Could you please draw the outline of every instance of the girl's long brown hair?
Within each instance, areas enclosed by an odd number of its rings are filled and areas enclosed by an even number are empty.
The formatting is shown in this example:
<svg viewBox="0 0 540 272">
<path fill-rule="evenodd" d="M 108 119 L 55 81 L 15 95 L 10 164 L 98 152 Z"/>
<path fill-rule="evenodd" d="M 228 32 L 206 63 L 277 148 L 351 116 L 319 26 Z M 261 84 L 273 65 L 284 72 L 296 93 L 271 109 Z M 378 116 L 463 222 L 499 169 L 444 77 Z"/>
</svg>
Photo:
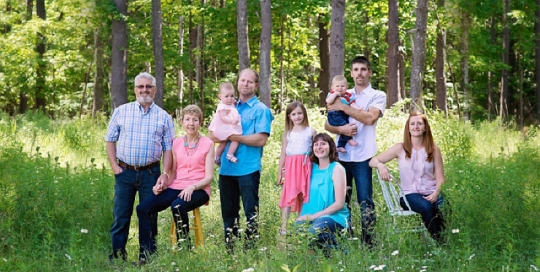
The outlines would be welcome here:
<svg viewBox="0 0 540 272">
<path fill-rule="evenodd" d="M 293 101 L 287 106 L 285 116 L 285 131 L 290 131 L 293 129 L 294 125 L 293 121 L 289 118 L 290 113 L 298 107 L 300 107 L 303 113 L 304 118 L 301 124 L 307 127 L 309 126 L 308 116 L 307 115 L 307 111 L 305 107 L 301 102 L 297 101 Z"/>
<path fill-rule="evenodd" d="M 432 163 L 433 159 L 433 153 L 435 145 L 434 142 L 430 126 L 428 122 L 427 117 L 423 114 L 417 111 L 412 111 L 405 125 L 404 132 L 403 148 L 405 152 L 407 160 L 411 158 L 412 146 L 411 137 L 409 127 L 411 117 L 420 116 L 423 121 L 425 126 L 425 130 L 423 133 L 423 137 L 422 144 L 424 147 L 427 154 L 427 161 Z"/>
</svg>

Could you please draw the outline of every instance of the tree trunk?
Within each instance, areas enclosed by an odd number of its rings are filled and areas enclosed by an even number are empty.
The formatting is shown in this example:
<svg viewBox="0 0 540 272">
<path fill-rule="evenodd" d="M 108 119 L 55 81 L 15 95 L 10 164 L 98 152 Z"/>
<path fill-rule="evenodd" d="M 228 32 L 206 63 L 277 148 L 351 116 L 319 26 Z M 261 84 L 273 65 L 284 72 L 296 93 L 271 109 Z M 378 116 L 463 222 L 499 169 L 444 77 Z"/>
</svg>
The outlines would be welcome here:
<svg viewBox="0 0 540 272">
<path fill-rule="evenodd" d="M 487 107 L 488 115 L 488 121 L 491 121 L 493 109 L 495 104 L 493 101 L 493 77 L 494 79 L 492 71 L 488 71 L 488 103 Z M 491 17 L 490 22 L 490 40 L 491 44 L 495 44 L 496 40 L 496 22 L 494 18 L 495 17 Z M 495 115 L 497 115 L 496 112 Z"/>
<path fill-rule="evenodd" d="M 437 109 L 443 112 L 446 118 L 448 115 L 447 105 L 446 76 L 445 70 L 446 56 L 446 33 L 445 29 L 441 26 L 438 14 L 438 10 L 444 8 L 444 0 L 437 0 L 437 24 L 438 28 L 436 44 L 435 75 L 436 73 L 436 105 Z"/>
<path fill-rule="evenodd" d="M 470 120 L 471 116 L 471 112 L 472 98 L 469 92 L 469 67 L 468 63 L 469 47 L 469 39 L 470 17 L 470 13 L 466 10 L 461 10 L 461 27 L 462 31 L 461 42 L 461 48 L 460 52 L 461 56 L 461 64 L 462 80 L 461 85 L 463 92 L 464 96 L 463 101 L 466 103 L 463 105 L 470 105 L 463 107 L 463 111 L 464 117 Z"/>
<path fill-rule="evenodd" d="M 326 107 L 326 97 L 329 92 L 331 83 L 330 80 L 330 49 L 328 27 L 328 23 L 325 19 L 325 14 L 320 14 L 318 19 L 319 37 L 319 59 L 320 63 L 319 80 L 319 85 L 320 89 L 319 96 L 319 107 Z"/>
<path fill-rule="evenodd" d="M 271 75 L 271 57 L 270 59 L 271 51 L 271 39 L 272 29 L 271 6 L 271 0 L 260 0 L 261 16 L 261 22 L 260 49 L 260 81 L 259 88 L 260 98 L 261 102 L 265 104 L 269 108 L 271 108 L 271 83 L 270 79 Z"/>
<path fill-rule="evenodd" d="M 197 24 L 197 42 L 196 46 L 197 50 L 196 59 L 196 72 L 195 70 L 196 78 L 196 83 L 197 81 L 200 96 L 199 97 L 199 105 L 201 109 L 204 109 L 204 70 L 203 60 L 204 36 L 204 19 L 202 24 Z M 203 8 L 205 4 L 205 0 L 201 0 L 201 5 Z"/>
<path fill-rule="evenodd" d="M 127 103 L 127 57 L 128 49 L 127 26 L 126 18 L 117 14 L 113 14 L 112 25 L 112 41 L 111 64 L 111 83 L 112 110 L 121 105 Z M 127 0 L 113 0 L 118 12 L 127 17 Z"/>
<path fill-rule="evenodd" d="M 405 78 L 405 58 L 403 53 L 401 52 L 400 51 L 398 56 L 399 58 L 398 64 L 399 62 L 399 82 L 400 88 L 399 87 L 401 99 L 405 99 L 407 96 L 406 97 Z"/>
<path fill-rule="evenodd" d="M 436 50 L 435 70 L 436 76 L 436 105 L 437 109 L 443 112 L 446 118 L 448 116 L 447 103 L 446 80 L 445 68 L 446 56 L 446 31 L 443 29 L 439 29 L 439 32 L 437 33 Z"/>
<path fill-rule="evenodd" d="M 44 56 L 46 52 L 46 38 L 44 34 L 38 31 L 37 36 L 37 42 L 36 51 L 38 54 L 38 65 L 36 69 L 36 75 L 35 98 L 35 103 L 34 108 L 43 110 L 45 113 L 46 104 L 46 100 L 45 96 L 46 92 L 46 73 L 47 65 Z M 46 17 L 45 0 L 36 0 L 36 11 L 39 18 L 45 21 Z"/>
<path fill-rule="evenodd" d="M 19 93 L 19 113 L 24 114 L 28 109 L 28 97 L 26 92 L 27 88 L 27 83 L 24 83 L 23 88 L 20 88 Z M 26 21 L 30 21 L 32 19 L 33 9 L 33 0 L 26 0 Z"/>
<path fill-rule="evenodd" d="M 283 109 L 284 103 L 285 81 L 284 67 L 285 53 L 285 22 L 287 18 L 287 15 L 283 15 L 280 19 L 280 55 L 279 59 L 280 63 L 280 68 L 279 72 L 280 82 L 279 104 L 279 111 L 281 112 Z"/>
<path fill-rule="evenodd" d="M 518 88 L 519 94 L 519 103 L 518 107 L 519 115 L 519 128 L 522 132 L 524 125 L 524 112 L 523 105 L 524 107 L 523 94 L 523 71 L 521 59 L 521 55 L 517 52 L 517 56 L 519 79 L 519 84 Z"/>
<path fill-rule="evenodd" d="M 345 31 L 345 0 L 332 0 L 331 3 L 332 7 L 331 20 L 330 45 L 330 74 L 329 78 L 332 79 L 337 75 L 344 75 L 344 53 Z"/>
<path fill-rule="evenodd" d="M 399 45 L 399 19 L 398 0 L 388 0 L 388 30 L 387 37 L 388 41 L 387 58 L 387 108 L 389 108 L 393 105 L 400 100 L 399 83 L 400 82 L 398 49 Z"/>
<path fill-rule="evenodd" d="M 190 9 L 189 16 L 189 22 L 188 26 L 189 30 L 189 51 L 190 63 L 196 63 L 195 50 L 197 42 L 197 33 L 196 28 L 193 27 L 193 14 Z M 189 104 L 193 104 L 195 103 L 194 98 L 194 68 L 190 67 L 188 71 L 189 85 Z M 191 0 L 190 3 L 191 5 Z"/>
<path fill-rule="evenodd" d="M 535 71 L 536 83 L 536 101 L 537 101 L 536 105 L 537 109 L 537 124 L 540 124 L 540 0 L 536 0 L 536 18 L 534 28 L 535 26 L 535 61 L 536 67 Z"/>
<path fill-rule="evenodd" d="M 180 16 L 179 18 L 178 39 L 178 52 L 179 56 L 183 56 L 183 52 L 184 32 L 184 16 Z M 178 99 L 181 104 L 183 101 L 183 95 L 184 87 L 183 89 L 184 81 L 184 74 L 182 65 L 180 65 L 178 71 L 177 87 L 178 89 Z"/>
<path fill-rule="evenodd" d="M 510 0 L 504 0 L 503 21 L 503 46 L 502 61 L 504 65 L 509 65 L 510 40 L 510 36 L 507 15 L 508 11 L 509 13 Z M 505 67 L 502 71 L 500 88 L 501 86 L 500 95 L 500 113 L 499 118 L 500 116 L 501 121 L 504 121 L 508 115 L 507 99 L 508 95 L 508 71 Z"/>
<path fill-rule="evenodd" d="M 104 80 L 105 76 L 104 71 L 104 62 L 103 58 L 104 50 L 104 44 L 100 36 L 99 27 L 94 32 L 94 53 L 95 71 L 94 76 L 93 97 L 92 118 L 96 117 L 97 112 L 103 110 L 104 100 Z"/>
<path fill-rule="evenodd" d="M 416 13 L 415 36 L 414 40 L 413 55 L 411 71 L 411 82 L 410 87 L 411 91 L 411 101 L 410 110 L 423 110 L 422 93 L 423 74 L 425 69 L 426 49 L 426 30 L 427 26 L 428 4 L 428 0 L 418 0 L 417 2 Z"/>
<path fill-rule="evenodd" d="M 250 56 L 248 34 L 248 11 L 247 0 L 237 0 L 237 31 L 238 43 L 239 65 L 239 69 L 240 71 L 246 68 L 250 68 Z"/>
<path fill-rule="evenodd" d="M 162 32 L 162 19 L 161 0 L 152 0 L 152 38 L 154 58 L 154 63 L 155 65 L 154 72 L 156 80 L 156 87 L 157 91 L 155 95 L 154 102 L 157 105 L 163 108 L 163 99 L 165 90 L 164 81 L 164 68 L 163 55 Z"/>
</svg>

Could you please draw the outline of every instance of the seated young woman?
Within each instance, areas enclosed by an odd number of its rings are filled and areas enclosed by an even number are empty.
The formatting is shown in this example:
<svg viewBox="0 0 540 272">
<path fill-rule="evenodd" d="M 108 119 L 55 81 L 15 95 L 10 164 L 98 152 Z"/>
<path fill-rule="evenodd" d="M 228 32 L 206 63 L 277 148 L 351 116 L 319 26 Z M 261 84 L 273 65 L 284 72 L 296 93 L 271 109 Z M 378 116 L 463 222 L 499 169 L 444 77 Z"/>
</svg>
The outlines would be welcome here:
<svg viewBox="0 0 540 272">
<path fill-rule="evenodd" d="M 412 111 L 405 125 L 404 132 L 404 140 L 378 155 L 372 158 L 369 164 L 372 168 L 377 168 L 382 179 L 387 181 L 390 180 L 390 173 L 385 163 L 397 158 L 401 183 L 401 187 L 410 206 L 413 211 L 421 214 L 423 222 L 425 226 L 433 238 L 439 243 L 444 242 L 441 233 L 444 228 L 444 221 L 441 209 L 444 201 L 444 197 L 441 193 L 444 182 L 445 181 L 442 156 L 439 148 L 435 145 L 432 134 L 431 129 L 426 116 L 416 111 Z M 402 197 L 400 203 L 405 210 L 407 208 Z"/>
</svg>

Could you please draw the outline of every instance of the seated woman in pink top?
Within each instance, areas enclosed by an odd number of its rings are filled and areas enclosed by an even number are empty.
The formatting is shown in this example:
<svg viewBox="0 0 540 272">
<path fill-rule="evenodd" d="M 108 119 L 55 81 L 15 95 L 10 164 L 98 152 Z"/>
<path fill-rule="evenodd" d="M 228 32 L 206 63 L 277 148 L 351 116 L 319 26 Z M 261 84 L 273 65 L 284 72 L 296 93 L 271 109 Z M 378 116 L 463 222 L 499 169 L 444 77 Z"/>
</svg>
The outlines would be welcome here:
<svg viewBox="0 0 540 272">
<path fill-rule="evenodd" d="M 202 110 L 197 106 L 189 105 L 182 110 L 182 127 L 185 135 L 175 139 L 173 143 L 173 164 L 172 171 L 169 175 L 168 186 L 164 188 L 154 187 L 154 194 L 146 199 L 137 206 L 137 213 L 139 220 L 139 234 L 140 252 L 139 263 L 144 263 L 151 254 L 155 253 L 157 229 L 151 229 L 151 216 L 157 216 L 158 212 L 170 207 L 178 230 L 182 230 L 178 241 L 187 241 L 187 248 L 191 248 L 189 237 L 189 223 L 188 212 L 207 203 L 210 196 L 210 184 L 213 178 L 215 153 L 213 141 L 198 132 L 203 120 Z"/>
<path fill-rule="evenodd" d="M 433 238 L 440 244 L 444 241 L 441 236 L 441 232 L 444 228 L 444 222 L 441 210 L 444 200 L 441 190 L 445 180 L 442 157 L 440 150 L 434 143 L 430 127 L 426 116 L 416 111 L 412 111 L 405 125 L 404 132 L 404 141 L 395 145 L 372 159 L 369 164 L 373 168 L 378 168 L 382 179 L 387 181 L 390 180 L 390 175 L 385 163 L 393 159 L 397 158 L 400 173 L 401 187 L 413 211 L 421 214 L 423 222 Z M 407 208 L 402 198 L 400 203 L 403 208 Z"/>
</svg>

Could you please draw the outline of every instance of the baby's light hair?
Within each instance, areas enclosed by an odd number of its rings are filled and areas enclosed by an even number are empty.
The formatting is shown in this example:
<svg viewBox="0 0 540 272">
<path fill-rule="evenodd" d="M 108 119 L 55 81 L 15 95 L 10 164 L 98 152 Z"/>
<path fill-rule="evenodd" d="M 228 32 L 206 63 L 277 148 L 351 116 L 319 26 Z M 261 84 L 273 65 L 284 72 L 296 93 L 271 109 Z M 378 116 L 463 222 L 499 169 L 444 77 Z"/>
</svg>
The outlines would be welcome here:
<svg viewBox="0 0 540 272">
<path fill-rule="evenodd" d="M 232 90 L 234 92 L 235 89 L 234 88 L 233 84 L 230 82 L 222 82 L 220 85 L 220 93 L 222 89 L 228 90 Z"/>
<path fill-rule="evenodd" d="M 332 81 L 332 85 L 333 85 L 337 82 L 339 82 L 343 81 L 347 83 L 348 83 L 346 77 L 342 75 L 338 75 L 334 76 L 334 77 Z"/>
</svg>

